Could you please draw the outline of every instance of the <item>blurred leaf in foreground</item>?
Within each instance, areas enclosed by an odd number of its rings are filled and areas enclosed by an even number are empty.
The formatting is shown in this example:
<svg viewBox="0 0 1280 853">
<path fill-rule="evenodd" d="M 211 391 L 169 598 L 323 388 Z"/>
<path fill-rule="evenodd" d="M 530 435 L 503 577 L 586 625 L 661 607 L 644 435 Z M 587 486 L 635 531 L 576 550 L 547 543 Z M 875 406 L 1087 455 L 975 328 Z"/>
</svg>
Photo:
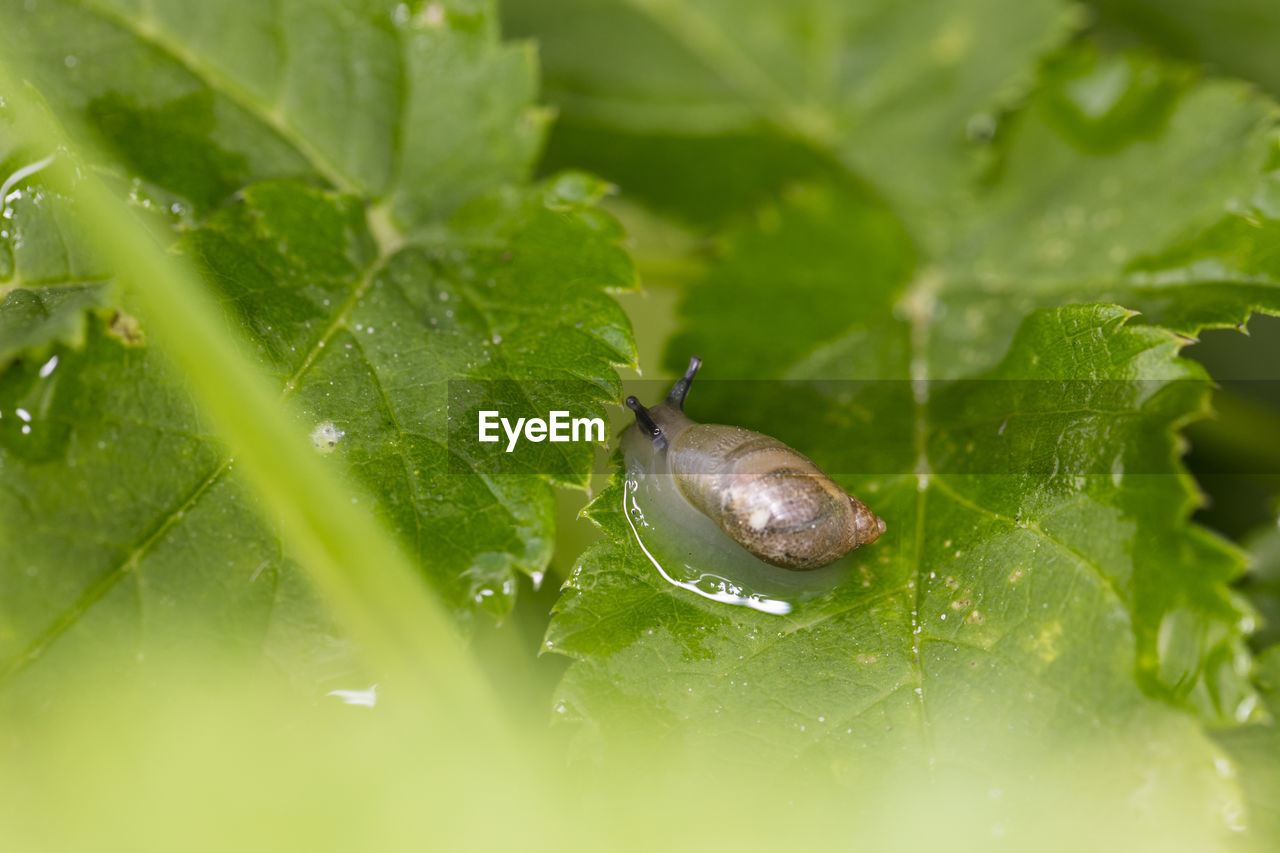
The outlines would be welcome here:
<svg viewBox="0 0 1280 853">
<path fill-rule="evenodd" d="M 85 661 L 71 669 L 74 694 L 16 728 L 6 716 L 5 738 L 0 738 L 0 840 L 11 849 L 183 851 L 360 849 L 413 850 L 488 851 L 506 848 L 545 851 L 627 851 L 780 850 L 802 841 L 806 851 L 844 851 L 852 844 L 895 853 L 934 849 L 1071 853 L 1086 843 L 1098 849 L 1161 853 L 1179 849 L 1212 850 L 1221 839 L 1190 827 L 1209 806 L 1203 791 L 1173 775 L 1142 780 L 1122 772 L 1123 782 L 1147 781 L 1136 797 L 1144 804 L 1173 788 L 1182 794 L 1187 817 L 1135 822 L 1127 800 L 1100 803 L 1093 786 L 1109 787 L 1110 756 L 1065 750 L 1034 772 L 1036 784 L 992 790 L 970 775 L 902 780 L 891 765 L 858 797 L 826 777 L 781 764 L 753 773 L 736 763 L 741 750 L 724 754 L 721 766 L 695 769 L 651 742 L 634 744 L 644 755 L 637 763 L 583 771 L 552 760 L 532 768 L 472 719 L 437 716 L 440 710 L 407 701 L 391 684 L 379 684 L 376 707 L 344 705 L 335 697 L 298 699 L 275 678 L 257 676 L 189 638 L 176 644 L 178 666 L 156 668 L 156 682 L 127 686 Z M 494 803 L 502 803 L 503 820 L 493 820 Z M 1020 810 L 1009 821 L 1010 801 Z"/>
</svg>

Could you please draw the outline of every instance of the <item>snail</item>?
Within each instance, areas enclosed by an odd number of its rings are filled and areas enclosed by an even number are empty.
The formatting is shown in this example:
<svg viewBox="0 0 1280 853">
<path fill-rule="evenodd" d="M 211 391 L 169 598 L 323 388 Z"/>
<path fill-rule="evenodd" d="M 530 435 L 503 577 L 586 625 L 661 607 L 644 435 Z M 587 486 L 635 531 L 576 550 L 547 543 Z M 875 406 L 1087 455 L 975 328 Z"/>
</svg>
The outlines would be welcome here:
<svg viewBox="0 0 1280 853">
<path fill-rule="evenodd" d="M 811 571 L 832 563 L 861 545 L 870 544 L 885 532 L 885 523 L 862 502 L 845 492 L 808 458 L 774 438 L 739 427 L 697 423 L 683 414 L 684 401 L 702 361 L 695 356 L 663 402 L 648 409 L 633 396 L 626 398 L 626 405 L 635 413 L 636 423 L 625 433 L 623 443 L 629 466 L 669 475 L 674 487 L 666 491 L 678 494 L 740 546 L 766 564 L 797 572 Z"/>
</svg>

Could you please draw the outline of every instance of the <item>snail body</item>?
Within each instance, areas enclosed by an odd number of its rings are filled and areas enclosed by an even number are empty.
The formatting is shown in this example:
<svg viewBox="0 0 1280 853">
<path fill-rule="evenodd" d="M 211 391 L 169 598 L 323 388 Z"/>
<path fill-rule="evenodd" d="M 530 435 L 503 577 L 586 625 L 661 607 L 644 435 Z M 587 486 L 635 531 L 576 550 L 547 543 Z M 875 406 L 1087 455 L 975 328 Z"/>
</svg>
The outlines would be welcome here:
<svg viewBox="0 0 1280 853">
<path fill-rule="evenodd" d="M 624 437 L 624 450 L 631 462 L 670 476 L 674 488 L 692 508 L 709 519 L 734 542 L 761 561 L 790 571 L 809 571 L 831 564 L 861 545 L 872 543 L 885 531 L 885 524 L 863 503 L 845 492 L 808 458 L 774 438 L 740 427 L 697 423 L 683 414 L 683 402 L 701 362 L 696 357 L 662 403 L 647 409 L 633 396 L 625 402 L 636 414 L 636 423 Z"/>
</svg>

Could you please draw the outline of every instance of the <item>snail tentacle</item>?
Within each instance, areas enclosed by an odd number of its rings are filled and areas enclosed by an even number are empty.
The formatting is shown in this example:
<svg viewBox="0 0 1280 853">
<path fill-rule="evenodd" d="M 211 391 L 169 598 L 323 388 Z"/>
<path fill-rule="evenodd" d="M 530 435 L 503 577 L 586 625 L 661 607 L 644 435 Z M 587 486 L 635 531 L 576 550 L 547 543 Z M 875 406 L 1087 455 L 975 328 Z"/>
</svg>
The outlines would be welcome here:
<svg viewBox="0 0 1280 853">
<path fill-rule="evenodd" d="M 693 380 L 701 366 L 701 359 L 696 356 L 690 358 L 689 365 L 685 373 L 673 386 L 665 400 L 666 404 L 678 410 L 683 412 L 683 405 Z"/>
<path fill-rule="evenodd" d="M 628 396 L 625 401 L 626 405 L 635 413 L 638 426 L 649 436 L 656 446 L 661 447 L 666 445 L 665 437 L 661 428 L 654 419 L 649 410 L 639 402 L 638 398 L 634 396 Z"/>
</svg>

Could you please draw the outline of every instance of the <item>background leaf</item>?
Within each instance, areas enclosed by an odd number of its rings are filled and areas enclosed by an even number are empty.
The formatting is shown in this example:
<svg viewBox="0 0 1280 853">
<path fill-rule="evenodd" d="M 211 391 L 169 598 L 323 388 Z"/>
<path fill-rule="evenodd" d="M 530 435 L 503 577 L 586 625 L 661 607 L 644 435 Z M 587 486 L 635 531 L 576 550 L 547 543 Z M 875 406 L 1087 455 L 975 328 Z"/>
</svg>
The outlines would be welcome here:
<svg viewBox="0 0 1280 853">
<path fill-rule="evenodd" d="M 1264 650 L 1276 644 L 1280 637 L 1280 525 L 1270 525 L 1265 529 L 1257 532 L 1246 541 L 1249 548 L 1249 572 L 1241 589 L 1257 610 L 1262 621 L 1261 627 L 1252 639 L 1257 648 Z"/>
<path fill-rule="evenodd" d="M 785 4 L 755 4 L 745 15 L 740 5 L 724 2 L 525 2 L 513 0 L 503 5 L 505 26 L 512 34 L 537 36 L 542 49 L 549 97 L 561 110 L 553 148 L 562 140 L 588 164 L 629 188 L 632 182 L 605 167 L 611 154 L 602 134 L 615 135 L 631 154 L 623 168 L 648 168 L 659 153 L 723 150 L 737 161 L 749 147 L 783 149 L 785 166 L 767 168 L 762 181 L 771 183 L 785 167 L 793 175 L 807 171 L 805 151 L 789 152 L 778 140 L 789 139 L 862 178 L 893 169 L 896 179 L 876 186 L 908 220 L 948 200 L 967 164 L 965 126 L 972 116 L 995 107 L 1021 87 L 1039 52 L 1061 36 L 1064 9 L 1053 1 L 1010 4 L 982 0 L 904 5 L 880 2 L 851 5 L 823 0 Z M 598 154 L 574 139 L 578 133 L 596 134 Z M 663 196 L 683 203 L 694 195 L 678 190 Z"/>
<path fill-rule="evenodd" d="M 1274 95 L 1280 92 L 1280 75 L 1269 50 L 1270 35 L 1280 23 L 1280 10 L 1265 0 L 1228 0 L 1207 5 L 1187 0 L 1156 3 L 1151 0 L 1096 0 L 1089 4 L 1097 18 L 1096 28 L 1101 37 L 1120 42 L 1134 41 L 1154 45 L 1174 56 L 1203 63 L 1222 73 L 1254 81 Z"/>
<path fill-rule="evenodd" d="M 1253 725 L 1216 734 L 1217 739 L 1237 763 L 1240 769 L 1241 782 L 1249 809 L 1251 831 L 1247 837 L 1247 849 L 1264 850 L 1280 833 L 1280 814 L 1276 810 L 1277 794 L 1280 790 L 1280 778 L 1275 757 L 1280 748 L 1280 738 L 1274 720 L 1280 708 L 1276 700 L 1277 686 L 1280 682 L 1280 654 L 1273 648 L 1259 656 L 1257 668 L 1259 685 L 1272 719 L 1270 725 Z"/>
</svg>

